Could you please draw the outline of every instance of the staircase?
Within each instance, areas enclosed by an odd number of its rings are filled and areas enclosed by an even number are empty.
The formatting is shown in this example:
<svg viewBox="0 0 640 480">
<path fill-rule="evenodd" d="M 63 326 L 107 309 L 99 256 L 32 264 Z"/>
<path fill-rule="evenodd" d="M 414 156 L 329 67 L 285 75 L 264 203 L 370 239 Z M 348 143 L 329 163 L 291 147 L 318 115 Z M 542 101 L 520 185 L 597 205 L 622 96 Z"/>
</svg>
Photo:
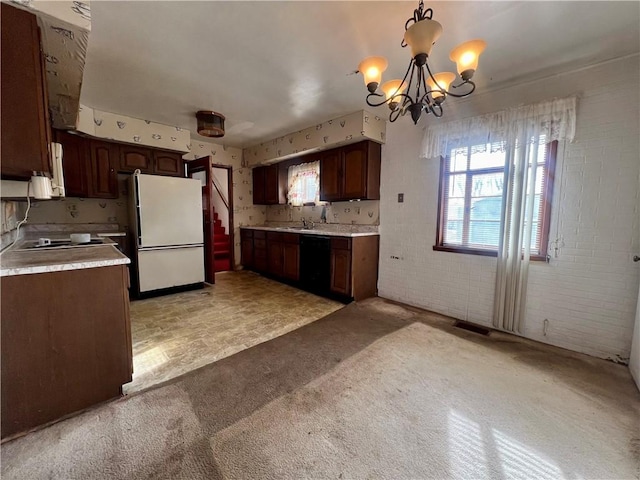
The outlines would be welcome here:
<svg viewBox="0 0 640 480">
<path fill-rule="evenodd" d="M 226 228 L 222 226 L 222 222 L 218 219 L 218 214 L 214 212 L 214 254 L 215 272 L 218 272 L 231 270 L 230 259 L 230 237 L 226 232 Z"/>
</svg>

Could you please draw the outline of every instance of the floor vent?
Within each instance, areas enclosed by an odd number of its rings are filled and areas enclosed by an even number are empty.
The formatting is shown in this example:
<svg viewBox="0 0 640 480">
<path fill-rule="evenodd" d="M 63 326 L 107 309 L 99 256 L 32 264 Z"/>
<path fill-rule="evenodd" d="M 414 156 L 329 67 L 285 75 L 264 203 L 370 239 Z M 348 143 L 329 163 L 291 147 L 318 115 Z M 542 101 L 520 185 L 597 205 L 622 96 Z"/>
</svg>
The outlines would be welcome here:
<svg viewBox="0 0 640 480">
<path fill-rule="evenodd" d="M 466 330 L 483 335 L 490 335 L 490 330 L 486 328 L 473 324 L 461 321 L 456 321 L 453 326 L 459 328 Z"/>
</svg>

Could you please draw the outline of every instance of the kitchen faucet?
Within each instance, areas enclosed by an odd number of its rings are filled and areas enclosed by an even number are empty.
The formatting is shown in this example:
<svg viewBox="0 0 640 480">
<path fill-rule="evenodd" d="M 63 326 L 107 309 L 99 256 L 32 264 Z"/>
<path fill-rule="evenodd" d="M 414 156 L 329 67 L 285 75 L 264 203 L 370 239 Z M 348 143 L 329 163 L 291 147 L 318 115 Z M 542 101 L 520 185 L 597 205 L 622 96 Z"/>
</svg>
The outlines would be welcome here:
<svg viewBox="0 0 640 480">
<path fill-rule="evenodd" d="M 302 217 L 301 219 L 303 226 L 303 228 L 306 228 L 307 227 L 307 223 L 305 217 Z"/>
</svg>

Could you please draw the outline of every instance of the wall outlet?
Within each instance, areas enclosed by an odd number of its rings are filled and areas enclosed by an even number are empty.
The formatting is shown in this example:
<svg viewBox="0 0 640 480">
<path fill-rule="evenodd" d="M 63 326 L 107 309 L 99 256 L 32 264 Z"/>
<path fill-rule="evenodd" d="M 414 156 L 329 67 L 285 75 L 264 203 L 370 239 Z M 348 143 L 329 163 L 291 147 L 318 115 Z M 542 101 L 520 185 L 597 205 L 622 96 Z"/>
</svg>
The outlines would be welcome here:
<svg viewBox="0 0 640 480">
<path fill-rule="evenodd" d="M 404 201 L 404 193 L 399 193 L 398 196 L 398 203 L 403 203 Z"/>
</svg>

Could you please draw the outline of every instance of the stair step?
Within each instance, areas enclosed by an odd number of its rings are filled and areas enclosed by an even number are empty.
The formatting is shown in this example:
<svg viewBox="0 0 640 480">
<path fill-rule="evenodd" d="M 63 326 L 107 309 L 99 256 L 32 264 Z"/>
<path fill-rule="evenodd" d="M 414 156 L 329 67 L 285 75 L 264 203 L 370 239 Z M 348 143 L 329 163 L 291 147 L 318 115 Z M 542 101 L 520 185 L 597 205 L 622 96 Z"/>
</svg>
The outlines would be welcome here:
<svg viewBox="0 0 640 480">
<path fill-rule="evenodd" d="M 223 271 L 227 271 L 231 270 L 230 261 L 230 259 L 226 258 L 224 259 L 217 259 L 214 261 L 215 267 L 215 271 L 218 272 Z"/>
<path fill-rule="evenodd" d="M 224 242 L 228 243 L 230 239 L 229 235 L 225 234 L 219 234 L 215 233 L 214 236 L 214 243 L 220 243 Z"/>
</svg>

